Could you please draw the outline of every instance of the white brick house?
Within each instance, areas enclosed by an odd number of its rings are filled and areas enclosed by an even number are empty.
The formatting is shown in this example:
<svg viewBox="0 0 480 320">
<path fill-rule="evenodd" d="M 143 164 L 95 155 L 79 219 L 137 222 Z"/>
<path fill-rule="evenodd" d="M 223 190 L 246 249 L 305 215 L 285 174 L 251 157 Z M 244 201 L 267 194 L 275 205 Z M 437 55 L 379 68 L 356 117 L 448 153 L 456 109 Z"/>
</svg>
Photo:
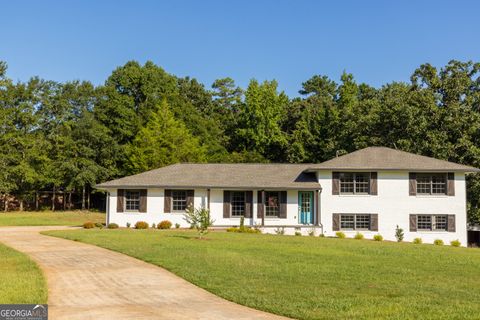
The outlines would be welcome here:
<svg viewBox="0 0 480 320">
<path fill-rule="evenodd" d="M 465 246 L 467 242 L 466 219 L 466 193 L 465 174 L 480 171 L 480 169 L 382 147 L 370 147 L 318 164 L 177 164 L 100 184 L 96 187 L 108 191 L 107 222 L 115 222 L 121 226 L 143 220 L 151 224 L 166 220 L 188 227 L 182 216 L 187 206 L 209 208 L 216 227 L 238 226 L 241 216 L 245 217 L 245 225 L 259 225 L 264 232 L 273 232 L 275 228 L 283 227 L 290 234 L 296 231 L 306 232 L 315 229 L 317 235 L 334 236 L 337 231 L 343 231 L 349 237 L 360 231 L 368 239 L 379 233 L 387 240 L 395 240 L 395 229 L 397 225 L 404 230 L 406 242 L 418 237 L 426 243 L 431 243 L 436 239 L 441 239 L 446 243 L 457 239 Z"/>
</svg>

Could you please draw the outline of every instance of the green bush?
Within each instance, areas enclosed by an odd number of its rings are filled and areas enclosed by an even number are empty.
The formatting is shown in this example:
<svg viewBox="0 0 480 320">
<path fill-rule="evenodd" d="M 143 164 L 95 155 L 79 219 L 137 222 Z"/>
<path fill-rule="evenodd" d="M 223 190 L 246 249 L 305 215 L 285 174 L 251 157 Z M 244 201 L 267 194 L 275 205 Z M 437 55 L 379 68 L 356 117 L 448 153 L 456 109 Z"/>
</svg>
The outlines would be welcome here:
<svg viewBox="0 0 480 320">
<path fill-rule="evenodd" d="M 260 233 L 262 232 L 258 229 L 256 229 L 248 227 L 244 227 L 243 229 L 236 227 L 230 227 L 226 229 L 227 232 L 240 233 Z"/>
<path fill-rule="evenodd" d="M 360 240 L 364 239 L 364 235 L 358 232 L 357 232 L 354 237 L 354 239 Z"/>
<path fill-rule="evenodd" d="M 395 234 L 395 236 L 397 240 L 397 242 L 402 242 L 404 238 L 404 232 L 402 228 L 399 228 L 398 224 L 396 227 Z"/>
<path fill-rule="evenodd" d="M 413 243 L 416 244 L 422 244 L 423 243 L 422 239 L 417 237 L 418 238 L 414 238 Z"/>
<path fill-rule="evenodd" d="M 341 239 L 347 238 L 346 237 L 345 233 L 344 233 L 340 231 L 338 231 L 337 233 L 336 231 L 336 236 Z"/>
<path fill-rule="evenodd" d="M 374 235 L 373 240 L 376 241 L 383 241 L 383 236 L 379 234 L 375 234 L 377 235 Z"/>
<path fill-rule="evenodd" d="M 461 246 L 461 242 L 457 239 L 458 240 L 454 240 L 450 242 L 450 245 L 455 247 L 459 247 Z"/>
<path fill-rule="evenodd" d="M 93 222 L 89 221 L 88 221 L 83 224 L 83 228 L 88 229 L 90 229 L 95 228 L 95 224 Z"/>
<path fill-rule="evenodd" d="M 239 228 L 235 227 L 230 227 L 225 230 L 228 232 L 239 232 Z"/>
<path fill-rule="evenodd" d="M 114 223 L 109 223 L 107 227 L 109 228 L 107 229 L 115 229 L 119 228 L 118 224 Z"/>
<path fill-rule="evenodd" d="M 179 229 L 180 228 L 180 224 L 178 223 L 176 223 L 175 226 L 176 229 Z"/>
<path fill-rule="evenodd" d="M 436 245 L 440 246 L 444 245 L 444 244 L 443 240 L 439 239 L 435 239 L 434 241 L 434 245 Z"/>
<path fill-rule="evenodd" d="M 295 231 L 295 236 L 300 236 L 303 234 L 299 231 Z"/>
<path fill-rule="evenodd" d="M 96 224 L 95 222 L 95 227 L 102 229 L 103 228 L 103 224 L 98 222 Z"/>
<path fill-rule="evenodd" d="M 154 223 L 152 223 L 151 228 L 154 229 L 156 228 L 156 224 Z"/>
<path fill-rule="evenodd" d="M 130 222 L 127 222 L 126 225 L 127 228 L 130 228 L 131 224 Z"/>
<path fill-rule="evenodd" d="M 147 222 L 143 221 L 138 221 L 139 222 L 136 222 L 134 227 L 136 228 L 134 229 L 148 229 L 149 225 Z"/>
<path fill-rule="evenodd" d="M 170 229 L 172 227 L 172 223 L 170 221 L 166 220 L 162 221 L 157 225 L 158 230 L 159 229 Z"/>
</svg>

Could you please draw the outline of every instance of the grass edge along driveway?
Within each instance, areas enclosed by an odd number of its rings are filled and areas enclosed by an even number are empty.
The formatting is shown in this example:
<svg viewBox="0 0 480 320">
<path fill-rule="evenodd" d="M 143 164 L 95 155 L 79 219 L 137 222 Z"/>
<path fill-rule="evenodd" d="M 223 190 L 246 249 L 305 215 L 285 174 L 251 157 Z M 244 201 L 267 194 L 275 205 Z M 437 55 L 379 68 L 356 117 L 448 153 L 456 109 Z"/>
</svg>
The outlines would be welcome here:
<svg viewBox="0 0 480 320">
<path fill-rule="evenodd" d="M 0 212 L 0 227 L 5 226 L 81 226 L 84 222 L 88 221 L 104 223 L 105 221 L 105 214 L 102 213 L 76 210 L 70 211 L 38 211 L 10 212 L 5 212 L 7 213 Z"/>
<path fill-rule="evenodd" d="M 48 293 L 46 281 L 42 272 L 36 263 L 26 255 L 0 243 L 0 304 L 42 304 L 47 303 L 47 295 Z"/>
<path fill-rule="evenodd" d="M 208 235 L 206 240 L 198 240 L 195 233 L 186 231 L 135 230 L 131 229 L 54 231 L 43 232 L 46 234 L 96 245 L 126 254 L 167 269 L 181 277 L 225 299 L 261 310 L 299 319 L 343 319 L 347 318 L 370 319 L 477 319 L 480 309 L 480 250 L 405 243 L 377 242 L 366 240 L 341 239 L 213 232 Z"/>
</svg>

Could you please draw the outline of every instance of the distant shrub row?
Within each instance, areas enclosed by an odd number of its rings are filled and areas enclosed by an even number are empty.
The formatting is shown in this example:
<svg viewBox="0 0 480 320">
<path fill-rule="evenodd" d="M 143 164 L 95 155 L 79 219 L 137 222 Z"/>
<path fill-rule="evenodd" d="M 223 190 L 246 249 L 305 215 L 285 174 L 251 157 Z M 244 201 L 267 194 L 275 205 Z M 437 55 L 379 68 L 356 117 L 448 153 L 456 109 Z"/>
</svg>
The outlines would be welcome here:
<svg viewBox="0 0 480 320">
<path fill-rule="evenodd" d="M 454 247 L 460 247 L 462 243 L 458 240 L 454 240 L 450 242 L 450 245 Z M 373 236 L 373 240 L 376 241 L 383 241 L 383 236 L 379 234 L 377 234 Z M 435 239 L 433 243 L 435 245 L 441 246 L 444 245 L 444 241 L 440 239 Z M 336 232 L 336 237 L 342 239 L 346 238 L 346 236 L 344 232 L 338 231 L 340 232 Z M 360 240 L 364 239 L 364 235 L 358 232 L 354 235 L 354 239 Z M 421 238 L 414 238 L 413 243 L 416 244 L 422 244 L 423 242 Z M 402 241 L 397 241 L 400 242 Z"/>
<path fill-rule="evenodd" d="M 170 229 L 172 226 L 172 222 L 168 221 L 169 220 L 164 220 L 157 224 L 153 223 L 151 228 L 164 229 Z M 88 221 L 83 224 L 83 228 L 87 229 L 100 228 L 100 229 L 104 228 L 104 224 L 100 223 L 94 223 L 90 221 Z M 149 228 L 149 224 L 147 222 L 143 221 L 139 221 L 135 223 L 134 228 L 137 229 L 147 229 Z M 108 229 L 118 229 L 119 225 L 116 223 L 109 223 L 107 226 Z M 180 224 L 176 223 L 174 228 L 180 228 Z M 131 227 L 131 223 L 126 223 L 126 227 L 129 228 Z"/>
</svg>

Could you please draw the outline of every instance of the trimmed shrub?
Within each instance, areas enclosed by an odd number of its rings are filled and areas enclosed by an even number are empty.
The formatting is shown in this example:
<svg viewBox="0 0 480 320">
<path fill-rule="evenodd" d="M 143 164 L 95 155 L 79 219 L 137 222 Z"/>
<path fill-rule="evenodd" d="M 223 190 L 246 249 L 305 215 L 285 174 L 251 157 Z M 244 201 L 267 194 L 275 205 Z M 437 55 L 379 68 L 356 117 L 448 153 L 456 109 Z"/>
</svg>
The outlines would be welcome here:
<svg viewBox="0 0 480 320">
<path fill-rule="evenodd" d="M 375 234 L 377 235 L 374 235 L 373 240 L 376 241 L 383 241 L 383 236 L 379 234 Z"/>
<path fill-rule="evenodd" d="M 296 231 L 295 234 L 295 236 L 300 236 L 303 234 L 299 231 Z"/>
<path fill-rule="evenodd" d="M 261 230 L 248 227 L 243 227 L 245 228 L 241 229 L 237 227 L 231 227 L 226 229 L 227 232 L 242 233 L 261 233 Z"/>
<path fill-rule="evenodd" d="M 143 221 L 138 221 L 139 222 L 136 222 L 134 227 L 136 228 L 134 229 L 148 229 L 149 225 L 147 222 Z"/>
<path fill-rule="evenodd" d="M 162 221 L 157 225 L 158 230 L 159 229 L 170 229 L 172 225 L 172 223 L 170 221 L 166 220 Z"/>
<path fill-rule="evenodd" d="M 364 235 L 358 232 L 357 232 L 354 237 L 354 239 L 360 240 L 364 239 Z"/>
<path fill-rule="evenodd" d="M 444 245 L 444 244 L 443 240 L 439 239 L 435 239 L 434 241 L 434 245 L 436 245 L 440 246 Z"/>
<path fill-rule="evenodd" d="M 130 228 L 131 224 L 130 222 L 127 222 L 126 225 L 127 228 Z"/>
<path fill-rule="evenodd" d="M 335 233 L 338 238 L 342 239 L 346 238 L 346 237 L 345 233 L 344 233 L 340 231 L 339 231 Z"/>
<path fill-rule="evenodd" d="M 156 224 L 154 223 L 152 223 L 151 228 L 155 229 L 156 228 Z"/>
<path fill-rule="evenodd" d="M 274 230 L 277 235 L 283 235 L 285 234 L 285 230 L 284 227 L 279 228 L 278 226 L 275 230 Z"/>
<path fill-rule="evenodd" d="M 178 223 L 176 223 L 175 226 L 176 229 L 179 229 L 180 228 L 180 224 Z"/>
<path fill-rule="evenodd" d="M 230 227 L 225 230 L 228 232 L 239 232 L 239 228 L 235 227 Z"/>
<path fill-rule="evenodd" d="M 396 227 L 395 234 L 395 236 L 397 240 L 397 242 L 402 242 L 404 238 L 404 232 L 402 228 L 399 228 L 398 224 Z"/>
<path fill-rule="evenodd" d="M 313 236 L 311 237 L 315 236 L 315 230 L 316 229 L 313 228 L 309 229 L 307 233 L 308 235 L 309 236 Z"/>
<path fill-rule="evenodd" d="M 89 221 L 88 221 L 83 224 L 83 228 L 88 229 L 90 229 L 95 228 L 95 224 L 93 222 Z"/>
<path fill-rule="evenodd" d="M 98 222 L 96 224 L 95 222 L 95 227 L 102 229 L 103 228 L 103 224 Z"/>
<path fill-rule="evenodd" d="M 454 240 L 450 242 L 450 245 L 455 247 L 459 247 L 461 246 L 461 242 L 457 239 L 458 240 Z"/>
<path fill-rule="evenodd" d="M 423 242 L 421 238 L 414 238 L 413 243 L 416 244 L 422 244 Z"/>
<path fill-rule="evenodd" d="M 114 223 L 109 223 L 107 227 L 109 228 L 107 229 L 115 229 L 119 228 L 118 224 Z"/>
</svg>

